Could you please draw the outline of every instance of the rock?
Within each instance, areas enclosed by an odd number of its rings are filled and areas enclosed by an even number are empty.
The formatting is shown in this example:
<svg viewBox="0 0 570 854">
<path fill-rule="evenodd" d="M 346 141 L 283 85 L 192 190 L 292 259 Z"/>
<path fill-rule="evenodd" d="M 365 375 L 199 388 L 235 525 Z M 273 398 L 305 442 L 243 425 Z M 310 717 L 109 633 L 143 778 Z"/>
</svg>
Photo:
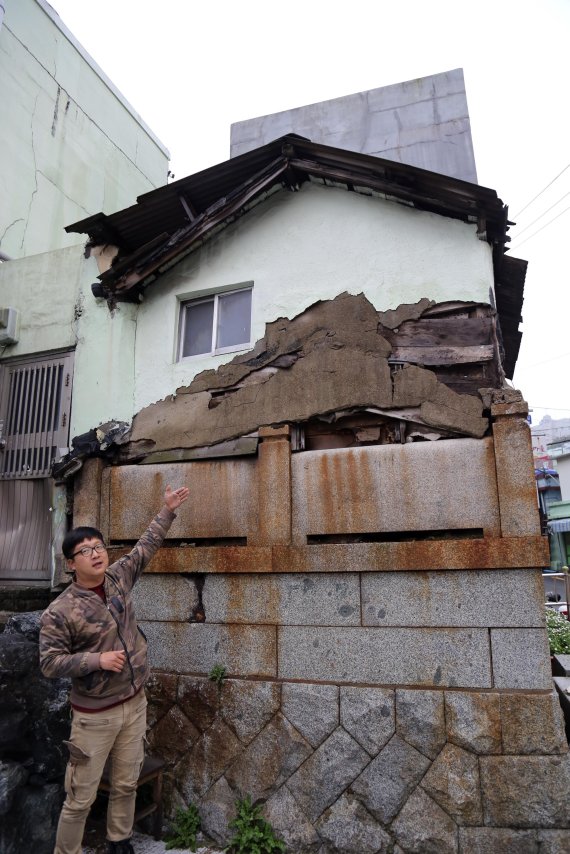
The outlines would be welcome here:
<svg viewBox="0 0 570 854">
<path fill-rule="evenodd" d="M 285 784 L 265 803 L 263 810 L 266 820 L 272 825 L 277 837 L 284 842 L 288 851 L 316 852 L 320 846 L 320 839 L 313 826 L 301 810 Z"/>
<path fill-rule="evenodd" d="M 567 854 L 570 850 L 570 830 L 538 830 L 537 836 L 540 847 L 540 854 Z"/>
<path fill-rule="evenodd" d="M 39 662 L 38 655 L 38 645 L 30 641 L 21 635 L 17 634 L 6 634 L 5 632 L 0 635 L 0 677 L 4 676 L 8 676 L 12 679 L 17 676 L 22 677 L 31 672 L 38 669 Z"/>
<path fill-rule="evenodd" d="M 26 854 L 31 851 L 35 854 L 52 854 L 59 815 L 64 795 L 63 786 L 55 783 L 39 787 L 25 786 L 20 788 L 8 821 L 0 822 L 0 850 L 5 854 Z"/>
<path fill-rule="evenodd" d="M 488 756 L 480 758 L 480 767 L 485 825 L 519 828 L 564 828 L 570 826 L 570 756 L 552 756 Z"/>
<path fill-rule="evenodd" d="M 17 748 L 18 744 L 22 741 L 27 731 L 28 721 L 28 717 L 25 711 L 21 710 L 3 712 L 0 718 L 0 752 L 10 752 Z"/>
<path fill-rule="evenodd" d="M 553 691 L 550 695 L 507 694 L 501 696 L 501 715 L 503 746 L 504 754 L 541 754 L 568 753 L 568 745 L 565 735 L 562 711 L 556 695 Z"/>
<path fill-rule="evenodd" d="M 476 756 L 452 744 L 447 744 L 434 762 L 421 782 L 422 787 L 451 817 L 458 825 L 477 825 L 483 822 L 478 761 Z"/>
<path fill-rule="evenodd" d="M 207 730 L 178 764 L 175 769 L 177 784 L 187 801 L 195 801 L 203 796 L 208 790 L 222 775 L 242 749 L 242 745 L 223 721 L 217 719 L 214 724 Z"/>
<path fill-rule="evenodd" d="M 397 814 L 430 765 L 429 760 L 412 747 L 395 735 L 366 769 L 351 786 L 351 792 L 359 798 L 372 815 L 384 824 L 388 824 Z"/>
<path fill-rule="evenodd" d="M 230 839 L 231 833 L 229 826 L 236 813 L 235 803 L 236 797 L 230 788 L 225 778 L 221 777 L 211 788 L 201 801 L 199 808 L 202 830 L 209 836 L 221 845 L 226 845 Z"/>
<path fill-rule="evenodd" d="M 395 730 L 394 691 L 389 689 L 349 687 L 340 687 L 340 712 L 341 724 L 371 756 L 375 756 L 393 735 Z"/>
<path fill-rule="evenodd" d="M 501 749 L 500 695 L 485 693 L 472 693 L 452 692 L 446 691 L 445 696 L 445 709 L 448 738 L 453 743 L 479 754 L 486 754 L 499 753 Z"/>
<path fill-rule="evenodd" d="M 515 830 L 506 828 L 473 827 L 475 828 L 459 828 L 460 851 L 472 854 L 520 854 L 545 854 L 546 850 L 539 846 L 536 831 Z M 559 854 L 564 854 L 561 849 Z"/>
<path fill-rule="evenodd" d="M 338 798 L 363 769 L 369 760 L 369 756 L 351 736 L 339 727 L 329 737 L 305 762 L 288 781 L 288 788 L 305 815 L 313 822 Z"/>
<path fill-rule="evenodd" d="M 230 786 L 242 797 L 249 794 L 253 801 L 269 798 L 311 754 L 312 750 L 308 743 L 282 715 L 278 714 L 262 731 L 235 761 L 226 773 L 226 778 Z"/>
<path fill-rule="evenodd" d="M 218 711 L 220 699 L 220 692 L 217 685 L 209 679 L 183 676 L 179 678 L 178 693 L 178 704 L 189 719 L 202 733 L 213 723 Z"/>
<path fill-rule="evenodd" d="M 396 716 L 397 724 L 396 731 L 399 736 L 426 756 L 433 760 L 446 742 L 444 703 L 443 691 L 425 691 L 396 689 Z"/>
<path fill-rule="evenodd" d="M 152 728 L 169 710 L 176 702 L 177 691 L 178 687 L 178 676 L 174 674 L 152 672 L 145 686 L 148 701 L 147 714 L 147 726 Z"/>
<path fill-rule="evenodd" d="M 0 815 L 6 815 L 11 808 L 17 789 L 25 784 L 29 775 L 29 771 L 19 763 L 0 760 Z"/>
<path fill-rule="evenodd" d="M 371 816 L 357 799 L 348 794 L 341 796 L 337 802 L 323 813 L 316 826 L 321 839 L 332 846 L 332 850 L 341 854 L 389 854 L 392 849 L 392 839 Z"/>
<path fill-rule="evenodd" d="M 398 842 L 406 854 L 455 854 L 458 850 L 456 826 L 449 816 L 422 790 L 418 789 L 409 798 L 391 828 Z"/>
<path fill-rule="evenodd" d="M 282 712 L 295 727 L 313 747 L 317 748 L 332 731 L 338 726 L 339 720 L 338 700 L 339 696 L 339 687 L 332 685 L 306 684 L 285 682 L 282 687 Z"/>
<path fill-rule="evenodd" d="M 258 734 L 278 710 L 280 702 L 280 686 L 274 683 L 264 682 L 247 682 L 243 680 L 225 680 L 222 685 L 221 698 L 221 712 L 224 719 L 232 728 L 242 743 L 247 744 Z"/>
<path fill-rule="evenodd" d="M 18 613 L 11 616 L 4 629 L 4 634 L 11 635 L 15 634 L 23 636 L 27 639 L 37 644 L 39 642 L 40 620 L 43 612 L 42 610 L 28 612 Z"/>
<path fill-rule="evenodd" d="M 173 706 L 160 720 L 156 726 L 149 731 L 148 741 L 153 753 L 157 753 L 170 765 L 174 765 L 190 748 L 200 738 L 200 733 L 184 714 L 178 706 Z"/>
</svg>

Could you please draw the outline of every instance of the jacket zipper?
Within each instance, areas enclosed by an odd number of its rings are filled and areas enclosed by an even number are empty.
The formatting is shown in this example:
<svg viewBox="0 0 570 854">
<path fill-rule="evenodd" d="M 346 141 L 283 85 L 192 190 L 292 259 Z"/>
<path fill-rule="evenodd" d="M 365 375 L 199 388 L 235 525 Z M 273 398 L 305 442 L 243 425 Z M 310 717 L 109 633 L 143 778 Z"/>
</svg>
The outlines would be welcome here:
<svg viewBox="0 0 570 854">
<path fill-rule="evenodd" d="M 130 659 L 130 656 L 127 647 L 120 630 L 119 622 L 111 610 L 106 600 L 105 603 L 105 607 L 115 623 L 117 628 L 117 633 L 124 650 L 129 668 L 130 674 L 130 680 L 133 690 L 136 690 L 134 672 Z M 113 579 L 107 576 L 107 580 L 113 583 L 117 587 Z M 120 595 L 120 588 L 117 588 Z"/>
</svg>

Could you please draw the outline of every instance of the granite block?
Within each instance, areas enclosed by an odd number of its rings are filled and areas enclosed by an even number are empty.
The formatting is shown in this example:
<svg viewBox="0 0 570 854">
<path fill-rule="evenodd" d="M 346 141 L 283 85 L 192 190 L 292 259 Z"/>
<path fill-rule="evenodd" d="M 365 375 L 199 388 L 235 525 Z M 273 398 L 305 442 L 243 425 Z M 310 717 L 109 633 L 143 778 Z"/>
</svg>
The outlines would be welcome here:
<svg viewBox="0 0 570 854">
<path fill-rule="evenodd" d="M 263 807 L 263 815 L 273 828 L 278 838 L 286 844 L 287 850 L 296 851 L 302 851 L 311 854 L 320 848 L 321 841 L 313 826 L 301 810 L 285 784 L 272 797 L 268 799 Z"/>
<path fill-rule="evenodd" d="M 482 812 L 479 767 L 476 756 L 452 744 L 447 744 L 434 762 L 421 782 L 421 786 L 458 825 L 481 825 L 483 820 Z"/>
<path fill-rule="evenodd" d="M 141 624 L 148 639 L 151 666 L 176 673 L 208 673 L 215 664 L 219 663 L 227 667 L 228 675 L 272 677 L 276 676 L 276 640 L 274 626 L 229 626 L 148 621 Z"/>
<path fill-rule="evenodd" d="M 349 794 L 344 794 L 330 808 L 326 810 L 316 824 L 319 835 L 323 840 L 331 846 L 333 851 L 338 851 L 344 854 L 392 854 L 392 839 L 371 816 L 358 800 Z"/>
<path fill-rule="evenodd" d="M 515 537 L 527 535 L 535 535 L 540 533 L 540 522 L 537 503 L 531 440 L 529 425 L 524 417 L 497 417 L 493 425 L 493 434 L 496 460 L 497 484 L 500 509 L 501 533 L 503 537 Z"/>
<path fill-rule="evenodd" d="M 312 753 L 311 747 L 283 715 L 277 714 L 238 757 L 225 774 L 227 780 L 232 789 L 238 792 L 240 797 L 250 796 L 253 802 L 268 799 Z"/>
<path fill-rule="evenodd" d="M 459 854 L 516 854 L 539 854 L 543 849 L 539 847 L 536 830 L 516 830 L 508 828 L 494 828 L 480 827 L 466 828 L 462 827 L 459 831 Z"/>
<path fill-rule="evenodd" d="M 501 827 L 559 829 L 570 828 L 570 755 L 561 756 L 490 756 L 480 757 L 481 784 L 485 825 Z"/>
<path fill-rule="evenodd" d="M 292 683 L 282 683 L 282 702 L 281 709 L 283 713 L 294 726 L 313 747 L 317 747 L 337 728 L 339 721 L 339 686 L 314 684 Z"/>
<path fill-rule="evenodd" d="M 506 689 L 551 689 L 552 680 L 549 651 L 546 628 L 513 628 L 511 629 L 491 629 L 491 638 L 493 679 L 494 687 Z"/>
<path fill-rule="evenodd" d="M 346 687 L 342 686 L 340 690 L 340 716 L 341 724 L 371 756 L 375 756 L 394 734 L 395 728 L 395 698 L 393 690 L 378 688 Z"/>
<path fill-rule="evenodd" d="M 326 808 L 336 801 L 346 788 L 357 776 L 369 761 L 369 756 L 352 737 L 339 727 L 331 735 L 288 780 L 287 787 L 304 813 L 312 822 L 316 821 Z"/>
<path fill-rule="evenodd" d="M 195 801 L 204 795 L 208 790 L 221 776 L 242 750 L 242 745 L 229 728 L 222 720 L 217 719 L 213 724 L 199 739 L 177 764 L 174 771 L 178 786 L 187 801 Z"/>
<path fill-rule="evenodd" d="M 419 787 L 408 799 L 391 828 L 402 849 L 408 854 L 458 854 L 457 827 L 450 817 Z"/>
<path fill-rule="evenodd" d="M 496 694 L 475 692 L 455 692 L 445 691 L 445 707 L 446 723 L 449 741 L 475 753 L 482 754 L 501 752 L 501 745 L 500 697 Z"/>
<path fill-rule="evenodd" d="M 561 707 L 555 692 L 545 695 L 506 694 L 501 696 L 501 718 L 503 742 L 503 752 L 507 754 L 547 754 L 568 753 L 568 748 L 564 728 L 564 720 Z"/>
<path fill-rule="evenodd" d="M 540 569 L 422 572 L 385 572 L 364 574 L 362 578 L 362 594 L 363 624 L 367 626 L 410 626 L 410 610 L 413 610 L 413 624 L 423 626 L 475 627 L 532 626 L 543 628 L 544 622 L 544 592 Z"/>
<path fill-rule="evenodd" d="M 306 535 L 336 534 L 360 532 L 381 532 L 481 528 L 490 536 L 501 532 L 497 498 L 495 462 L 492 439 L 466 439 L 453 440 L 304 452 L 291 457 L 294 543 L 304 544 Z M 329 487 L 323 491 L 323 480 Z"/>
<path fill-rule="evenodd" d="M 279 653 L 278 673 L 280 678 L 338 682 L 357 682 L 384 685 L 410 685 L 471 687 L 490 687 L 491 679 L 488 634 L 484 629 L 349 628 L 278 627 Z"/>
<path fill-rule="evenodd" d="M 397 815 L 409 796 L 423 776 L 430 764 L 429 760 L 405 742 L 395 735 L 350 787 L 350 791 L 359 798 L 370 813 L 383 824 L 388 824 Z"/>
<path fill-rule="evenodd" d="M 396 693 L 396 731 L 399 736 L 426 756 L 433 760 L 446 742 L 446 734 L 444 704 L 444 695 L 442 691 L 429 691 L 398 689 Z"/>
<path fill-rule="evenodd" d="M 143 574 L 133 590 L 132 594 L 138 620 L 175 621 L 187 622 L 198 604 L 198 593 L 194 582 L 183 577 L 175 575 Z"/>
<path fill-rule="evenodd" d="M 317 575 L 286 574 L 258 575 L 213 575 L 207 576 L 203 592 L 203 601 L 207 622 L 228 623 L 341 626 L 346 625 L 360 625 L 360 592 L 358 575 L 351 573 L 326 573 Z"/>
<path fill-rule="evenodd" d="M 243 744 L 247 744 L 257 735 L 279 709 L 280 699 L 280 687 L 277 683 L 271 682 L 250 681 L 225 679 L 222 684 L 220 702 L 220 708 L 223 718 L 231 727 Z"/>
</svg>

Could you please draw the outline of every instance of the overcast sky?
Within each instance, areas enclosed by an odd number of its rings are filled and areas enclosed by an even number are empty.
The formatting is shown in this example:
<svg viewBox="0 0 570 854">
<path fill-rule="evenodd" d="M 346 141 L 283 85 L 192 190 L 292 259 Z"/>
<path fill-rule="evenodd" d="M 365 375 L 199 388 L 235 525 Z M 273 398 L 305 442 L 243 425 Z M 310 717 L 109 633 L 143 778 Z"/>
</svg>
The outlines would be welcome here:
<svg viewBox="0 0 570 854">
<path fill-rule="evenodd" d="M 229 158 L 230 123 L 456 68 L 464 70 L 479 183 L 497 190 L 517 224 L 511 231 L 513 255 L 529 261 L 523 310 L 523 341 L 514 381 L 531 405 L 535 425 L 547 411 L 553 418 L 570 416 L 570 279 L 566 249 L 570 238 L 570 0 L 478 0 L 477 4 L 454 0 L 375 0 L 306 0 L 302 5 L 256 0 L 194 2 L 190 0 L 53 0 L 52 5 L 73 33 L 171 153 L 171 168 L 177 179 Z"/>
</svg>

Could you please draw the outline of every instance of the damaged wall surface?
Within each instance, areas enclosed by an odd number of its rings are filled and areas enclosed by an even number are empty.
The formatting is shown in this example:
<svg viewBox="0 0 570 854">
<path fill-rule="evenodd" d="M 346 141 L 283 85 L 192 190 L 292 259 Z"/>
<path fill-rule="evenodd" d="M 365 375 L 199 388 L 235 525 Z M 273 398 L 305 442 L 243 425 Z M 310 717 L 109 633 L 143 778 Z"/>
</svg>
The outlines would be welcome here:
<svg viewBox="0 0 570 854">
<path fill-rule="evenodd" d="M 450 298 L 487 304 L 494 284 L 490 245 L 476 238 L 477 227 L 379 199 L 313 183 L 305 184 L 297 193 L 277 192 L 162 276 L 159 289 L 149 289 L 138 310 L 136 363 L 137 367 L 135 412 L 190 382 L 198 372 L 227 362 L 231 356 L 198 356 L 176 361 L 179 300 L 203 296 L 225 286 L 253 282 L 252 317 L 252 341 L 263 336 L 266 324 L 280 317 L 291 318 L 319 300 L 329 300 L 345 290 L 352 294 L 364 293 L 377 310 L 396 309 L 403 301 L 412 303 L 425 298 L 439 302 Z"/>
<path fill-rule="evenodd" d="M 498 343 L 493 315 L 488 307 L 470 303 L 434 304 L 427 300 L 379 313 L 364 295 L 340 294 L 336 299 L 319 302 L 290 321 L 282 319 L 267 325 L 266 334 L 250 352 L 213 371 L 202 372 L 185 388 L 178 388 L 176 396 L 145 408 L 135 417 L 127 445 L 121 451 L 122 459 L 145 452 L 210 445 L 252 433 L 261 425 L 271 425 L 281 421 L 308 422 L 311 418 L 371 409 L 360 428 L 379 429 L 383 413 L 428 433 L 482 437 L 488 427 L 478 389 L 500 384 Z M 405 441 L 406 429 L 402 430 L 392 441 Z M 362 435 L 362 441 L 375 441 L 373 433 Z"/>
</svg>

